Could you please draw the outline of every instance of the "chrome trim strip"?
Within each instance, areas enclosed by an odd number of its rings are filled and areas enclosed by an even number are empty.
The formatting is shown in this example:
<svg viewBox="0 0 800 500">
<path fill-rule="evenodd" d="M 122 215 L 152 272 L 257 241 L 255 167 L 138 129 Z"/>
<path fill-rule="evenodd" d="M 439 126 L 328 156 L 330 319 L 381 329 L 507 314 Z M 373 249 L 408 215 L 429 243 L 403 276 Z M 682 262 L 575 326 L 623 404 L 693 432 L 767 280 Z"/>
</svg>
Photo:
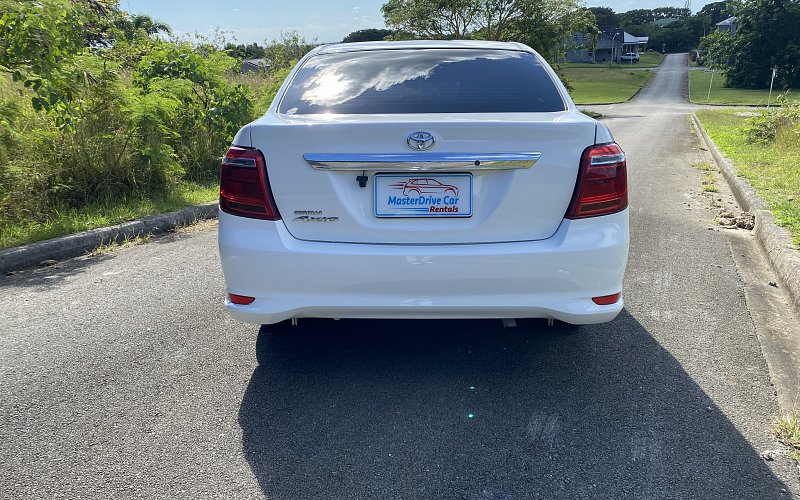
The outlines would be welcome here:
<svg viewBox="0 0 800 500">
<path fill-rule="evenodd" d="M 313 169 L 337 171 L 385 171 L 389 170 L 410 171 L 442 171 L 468 169 L 472 171 L 481 170 L 495 170 L 524 169 L 531 168 L 542 155 L 538 152 L 524 152 L 520 153 L 488 153 L 484 154 L 452 153 L 404 154 L 365 154 L 309 153 L 302 155 Z"/>
</svg>

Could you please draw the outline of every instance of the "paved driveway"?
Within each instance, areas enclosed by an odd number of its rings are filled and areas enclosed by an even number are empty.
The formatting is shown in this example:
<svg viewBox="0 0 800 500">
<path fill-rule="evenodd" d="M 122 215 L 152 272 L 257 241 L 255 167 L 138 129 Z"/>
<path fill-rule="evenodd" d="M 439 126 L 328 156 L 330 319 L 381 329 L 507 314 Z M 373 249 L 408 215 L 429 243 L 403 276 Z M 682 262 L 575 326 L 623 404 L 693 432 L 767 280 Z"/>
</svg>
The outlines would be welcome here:
<svg viewBox="0 0 800 500">
<path fill-rule="evenodd" d="M 583 328 L 578 334 L 537 325 L 505 331 L 498 321 L 307 321 L 305 330 L 289 336 L 272 336 L 226 317 L 220 302 L 224 292 L 213 228 L 200 228 L 99 257 L 78 260 L 0 280 L 0 498 L 418 498 L 422 499 L 629 498 L 783 499 L 798 491 L 798 468 L 783 456 L 766 462 L 759 453 L 777 446 L 768 429 L 779 409 L 725 233 L 707 230 L 713 214 L 696 200 L 701 175 L 691 166 L 699 159 L 687 118 L 685 57 L 669 55 L 650 86 L 632 103 L 605 108 L 607 122 L 628 154 L 631 184 L 632 250 L 626 285 L 626 310 L 612 323 Z"/>
</svg>

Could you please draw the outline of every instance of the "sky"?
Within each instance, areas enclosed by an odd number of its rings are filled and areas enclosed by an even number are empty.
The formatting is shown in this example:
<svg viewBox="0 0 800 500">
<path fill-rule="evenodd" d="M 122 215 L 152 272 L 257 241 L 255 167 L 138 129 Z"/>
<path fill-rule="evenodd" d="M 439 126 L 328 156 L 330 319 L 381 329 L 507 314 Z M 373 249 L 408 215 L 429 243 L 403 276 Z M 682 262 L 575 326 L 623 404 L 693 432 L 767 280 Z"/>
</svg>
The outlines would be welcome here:
<svg viewBox="0 0 800 500">
<path fill-rule="evenodd" d="M 385 27 L 380 9 L 385 0 L 349 0 L 345 1 L 311 0 L 120 0 L 120 5 L 124 10 L 136 14 L 143 13 L 170 25 L 176 35 L 190 35 L 197 32 L 205 34 L 211 33 L 216 26 L 226 32 L 226 37 L 242 43 L 263 43 L 280 37 L 280 33 L 296 30 L 308 41 L 322 43 L 337 42 L 350 33 L 360 29 Z M 684 7 L 683 0 L 657 0 L 635 1 L 631 0 L 587 1 L 586 6 L 609 6 L 619 13 L 638 8 Z M 695 13 L 706 3 L 695 0 L 692 4 L 692 9 Z"/>
</svg>

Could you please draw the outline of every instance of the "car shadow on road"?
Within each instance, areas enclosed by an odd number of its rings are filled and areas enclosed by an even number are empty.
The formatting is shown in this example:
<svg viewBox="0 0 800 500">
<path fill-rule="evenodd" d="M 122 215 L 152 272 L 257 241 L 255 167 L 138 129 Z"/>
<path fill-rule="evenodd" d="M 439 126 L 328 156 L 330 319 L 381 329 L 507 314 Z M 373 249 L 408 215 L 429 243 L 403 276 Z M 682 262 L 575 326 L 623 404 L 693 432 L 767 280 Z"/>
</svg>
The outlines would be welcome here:
<svg viewBox="0 0 800 500">
<path fill-rule="evenodd" d="M 306 326 L 300 331 L 274 332 L 262 327 L 256 344 L 259 361 L 244 395 L 239 414 L 244 455 L 267 497 L 277 499 L 316 498 L 749 498 L 779 498 L 785 485 L 775 477 L 757 453 L 673 357 L 658 344 L 634 317 L 624 311 L 614 322 L 571 330 L 546 327 L 543 321 L 515 329 L 503 329 L 497 321 L 302 321 Z"/>
</svg>

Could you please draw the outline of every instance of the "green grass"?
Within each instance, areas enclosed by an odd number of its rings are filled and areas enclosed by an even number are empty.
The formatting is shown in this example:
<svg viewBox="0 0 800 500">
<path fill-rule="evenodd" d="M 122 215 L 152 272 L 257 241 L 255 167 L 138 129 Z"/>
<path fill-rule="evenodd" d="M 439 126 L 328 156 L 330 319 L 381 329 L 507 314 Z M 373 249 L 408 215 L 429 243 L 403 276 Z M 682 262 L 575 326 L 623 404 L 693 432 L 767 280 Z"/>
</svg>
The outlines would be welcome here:
<svg viewBox="0 0 800 500">
<path fill-rule="evenodd" d="M 640 67 L 654 67 L 660 65 L 664 58 L 665 58 L 665 54 L 657 52 L 648 52 L 640 54 L 640 60 L 638 64 L 634 64 Z"/>
<path fill-rule="evenodd" d="M 641 54 L 639 63 L 622 62 L 613 64 L 613 68 L 632 68 L 636 69 L 649 68 L 653 68 L 659 66 L 665 57 L 664 55 L 656 52 L 650 52 Z M 600 62 L 596 63 L 560 63 L 561 68 L 608 68 L 609 66 L 608 62 Z"/>
<path fill-rule="evenodd" d="M 699 104 L 738 105 L 767 105 L 769 93 L 768 89 L 763 90 L 724 88 L 725 79 L 723 75 L 718 72 L 714 72 L 713 79 L 711 71 L 701 70 L 690 70 L 689 74 L 690 96 L 691 102 Z M 772 105 L 780 93 L 781 89 L 773 89 Z M 708 98 L 709 83 L 711 83 L 711 89 L 710 98 Z M 795 100 L 799 99 L 790 95 L 790 99 Z"/>
<path fill-rule="evenodd" d="M 172 211 L 184 207 L 215 200 L 218 196 L 218 184 L 209 185 L 186 184 L 179 191 L 164 195 L 116 200 L 99 203 L 81 208 L 57 211 L 44 222 L 27 222 L 23 224 L 11 225 L 0 228 L 0 249 L 21 245 L 87 230 L 121 223 L 149 215 Z"/>
<path fill-rule="evenodd" d="M 773 425 L 773 432 L 780 441 L 789 448 L 789 455 L 794 459 L 800 461 L 800 420 L 797 413 L 793 413 L 778 419 Z"/>
<path fill-rule="evenodd" d="M 605 104 L 625 102 L 635 95 L 651 76 L 651 71 L 628 71 L 621 69 L 610 69 L 600 66 L 589 68 L 580 68 L 566 67 L 562 68 L 562 73 L 569 81 L 573 89 L 571 93 L 574 102 L 579 105 L 590 104 Z"/>
<path fill-rule="evenodd" d="M 789 230 L 795 245 L 800 245 L 800 170 L 797 166 L 800 162 L 800 143 L 797 139 L 797 134 L 790 130 L 780 135 L 774 142 L 765 145 L 749 143 L 742 129 L 748 118 L 739 114 L 735 109 L 717 110 L 697 110 L 697 115 L 707 132 L 722 151 L 735 165 L 737 174 L 747 180 L 764 200 L 775 215 L 775 222 Z"/>
</svg>

